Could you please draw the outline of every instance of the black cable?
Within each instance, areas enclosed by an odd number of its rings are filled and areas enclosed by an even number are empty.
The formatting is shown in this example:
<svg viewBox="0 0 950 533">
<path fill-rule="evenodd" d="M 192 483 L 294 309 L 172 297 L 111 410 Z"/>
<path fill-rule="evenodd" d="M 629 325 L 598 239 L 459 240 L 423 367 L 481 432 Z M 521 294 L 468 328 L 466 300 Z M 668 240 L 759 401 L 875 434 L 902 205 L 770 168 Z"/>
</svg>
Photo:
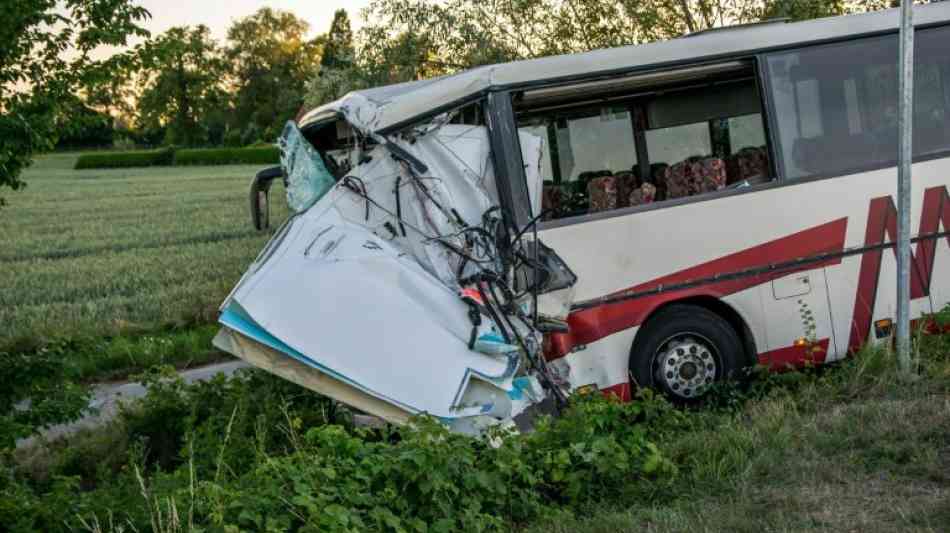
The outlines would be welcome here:
<svg viewBox="0 0 950 533">
<path fill-rule="evenodd" d="M 404 238 L 407 235 L 403 221 L 401 209 L 401 198 L 400 194 L 401 182 L 402 177 L 400 173 L 397 177 L 394 190 L 396 203 L 396 217 L 401 231 Z"/>
<path fill-rule="evenodd" d="M 511 337 L 496 313 L 491 301 L 485 291 L 483 285 L 480 281 L 476 281 L 475 285 L 493 321 L 501 331 L 501 333 L 506 343 L 511 344 Z"/>
<path fill-rule="evenodd" d="M 488 262 L 487 260 L 479 260 L 472 257 L 453 245 L 443 240 L 446 237 L 440 236 L 432 236 L 411 224 L 405 223 L 398 212 L 394 214 L 389 210 L 374 200 L 366 194 L 361 193 L 352 189 L 346 188 L 355 194 L 359 195 L 385 213 L 397 219 L 404 236 L 405 236 L 405 226 L 408 226 L 416 232 L 425 237 L 426 241 L 432 241 L 440 243 L 450 251 L 473 262 L 480 264 Z"/>
<path fill-rule="evenodd" d="M 361 178 L 347 174 L 341 181 L 343 185 L 353 192 L 361 195 L 365 201 L 365 220 L 368 221 L 370 214 L 370 206 L 369 197 L 365 183 Z M 354 181 L 359 185 L 359 189 L 356 188 L 350 183 Z"/>
<path fill-rule="evenodd" d="M 518 233 L 512 242 L 518 243 L 528 229 L 536 225 L 540 219 L 553 211 L 553 209 L 543 210 L 543 211 L 531 219 Z"/>
</svg>

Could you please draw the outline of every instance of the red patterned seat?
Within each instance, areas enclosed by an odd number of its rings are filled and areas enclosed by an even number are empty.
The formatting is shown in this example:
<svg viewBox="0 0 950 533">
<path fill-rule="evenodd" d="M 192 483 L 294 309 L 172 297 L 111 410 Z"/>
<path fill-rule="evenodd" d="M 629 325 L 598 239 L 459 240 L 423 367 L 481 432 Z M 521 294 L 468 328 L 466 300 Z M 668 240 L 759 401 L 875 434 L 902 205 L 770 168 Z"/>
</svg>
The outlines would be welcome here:
<svg viewBox="0 0 950 533">
<path fill-rule="evenodd" d="M 679 198 L 719 190 L 726 186 L 726 166 L 722 159 L 714 157 L 693 157 L 672 166 L 666 169 L 664 178 L 667 199 Z"/>
<path fill-rule="evenodd" d="M 592 178 L 588 182 L 589 212 L 598 212 L 620 208 L 620 181 L 617 176 L 610 175 Z"/>
<path fill-rule="evenodd" d="M 541 208 L 544 213 L 543 220 L 549 220 L 557 218 L 563 206 L 563 191 L 559 186 L 551 184 L 545 184 L 542 188 Z"/>
<path fill-rule="evenodd" d="M 767 150 L 763 147 L 746 147 L 730 157 L 729 182 L 730 184 L 744 180 L 757 180 L 767 178 L 769 174 L 769 164 Z"/>
<path fill-rule="evenodd" d="M 632 190 L 629 195 L 628 202 L 629 206 L 635 206 L 648 204 L 654 202 L 656 198 L 657 188 L 652 184 L 647 182 Z"/>
</svg>

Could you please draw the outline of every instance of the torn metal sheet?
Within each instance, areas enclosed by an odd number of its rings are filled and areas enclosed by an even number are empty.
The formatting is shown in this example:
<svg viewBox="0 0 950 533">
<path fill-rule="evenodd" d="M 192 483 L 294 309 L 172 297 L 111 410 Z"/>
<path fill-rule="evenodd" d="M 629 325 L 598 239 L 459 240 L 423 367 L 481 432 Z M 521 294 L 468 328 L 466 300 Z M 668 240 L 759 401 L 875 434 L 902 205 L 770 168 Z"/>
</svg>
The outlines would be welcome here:
<svg viewBox="0 0 950 533">
<path fill-rule="evenodd" d="M 518 255 L 502 247 L 517 246 L 525 256 L 525 244 L 505 242 L 486 128 L 435 120 L 403 138 L 380 139 L 372 147 L 341 154 L 352 167 L 327 187 L 328 167 L 339 164 L 314 150 L 295 125 L 289 124 L 280 143 L 289 201 L 295 213 L 277 232 L 222 305 L 220 347 L 257 366 L 385 419 L 398 422 L 410 414 L 425 413 L 437 417 L 454 430 L 475 434 L 494 424 L 512 424 L 513 418 L 556 394 L 541 355 L 541 334 L 531 320 L 535 300 L 529 290 L 517 294 L 508 286 L 526 266 L 503 258 Z M 376 106 L 359 95 L 349 95 L 334 108 L 356 132 L 371 132 Z M 520 141 L 527 160 L 540 162 L 542 139 L 525 133 Z M 531 195 L 540 199 L 540 168 L 526 170 Z"/>
</svg>

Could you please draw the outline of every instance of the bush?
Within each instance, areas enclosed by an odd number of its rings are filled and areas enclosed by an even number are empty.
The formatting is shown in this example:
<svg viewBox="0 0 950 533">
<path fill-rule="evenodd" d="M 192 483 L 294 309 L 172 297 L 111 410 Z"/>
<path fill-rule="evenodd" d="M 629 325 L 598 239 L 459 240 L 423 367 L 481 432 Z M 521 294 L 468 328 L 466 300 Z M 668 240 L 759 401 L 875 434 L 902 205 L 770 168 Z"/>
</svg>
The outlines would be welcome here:
<svg viewBox="0 0 950 533">
<path fill-rule="evenodd" d="M 4 384 L 0 389 L 0 457 L 6 451 L 14 448 L 16 440 L 30 436 L 47 426 L 75 421 L 80 418 L 87 407 L 88 395 L 86 390 L 70 380 L 62 360 L 64 353 L 61 345 L 52 344 L 32 352 L 22 353 L 0 352 L 0 383 Z"/>
<path fill-rule="evenodd" d="M 262 145 L 244 148 L 184 149 L 165 148 L 157 150 L 95 153 L 81 155 L 77 160 L 74 169 L 94 169 L 163 166 L 219 165 L 234 164 L 274 165 L 279 163 L 279 149 L 272 145 Z"/>
<path fill-rule="evenodd" d="M 75 164 L 74 168 L 78 170 L 84 169 L 122 168 L 156 166 L 167 166 L 172 164 L 174 159 L 174 150 L 170 148 L 165 148 L 156 150 L 94 153 L 80 155 Z"/>
<path fill-rule="evenodd" d="M 279 163 L 279 151 L 275 146 L 267 145 L 243 148 L 192 149 L 178 150 L 175 154 L 174 165 L 212 165 L 235 164 L 249 164 L 274 165 Z"/>
</svg>

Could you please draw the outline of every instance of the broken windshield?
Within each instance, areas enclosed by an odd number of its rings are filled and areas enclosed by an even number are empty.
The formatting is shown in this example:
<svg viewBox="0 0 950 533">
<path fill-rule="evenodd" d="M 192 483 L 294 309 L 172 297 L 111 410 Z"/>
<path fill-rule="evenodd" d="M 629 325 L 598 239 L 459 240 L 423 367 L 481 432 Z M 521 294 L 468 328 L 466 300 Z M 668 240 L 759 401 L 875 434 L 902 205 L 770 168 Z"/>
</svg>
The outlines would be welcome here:
<svg viewBox="0 0 950 533">
<path fill-rule="evenodd" d="M 334 177 L 327 168 L 321 156 L 305 138 L 295 123 L 290 120 L 285 127 L 279 142 L 281 153 L 281 163 L 287 176 L 286 189 L 288 205 L 295 212 L 301 212 L 307 210 L 330 190 L 335 183 Z"/>
</svg>

